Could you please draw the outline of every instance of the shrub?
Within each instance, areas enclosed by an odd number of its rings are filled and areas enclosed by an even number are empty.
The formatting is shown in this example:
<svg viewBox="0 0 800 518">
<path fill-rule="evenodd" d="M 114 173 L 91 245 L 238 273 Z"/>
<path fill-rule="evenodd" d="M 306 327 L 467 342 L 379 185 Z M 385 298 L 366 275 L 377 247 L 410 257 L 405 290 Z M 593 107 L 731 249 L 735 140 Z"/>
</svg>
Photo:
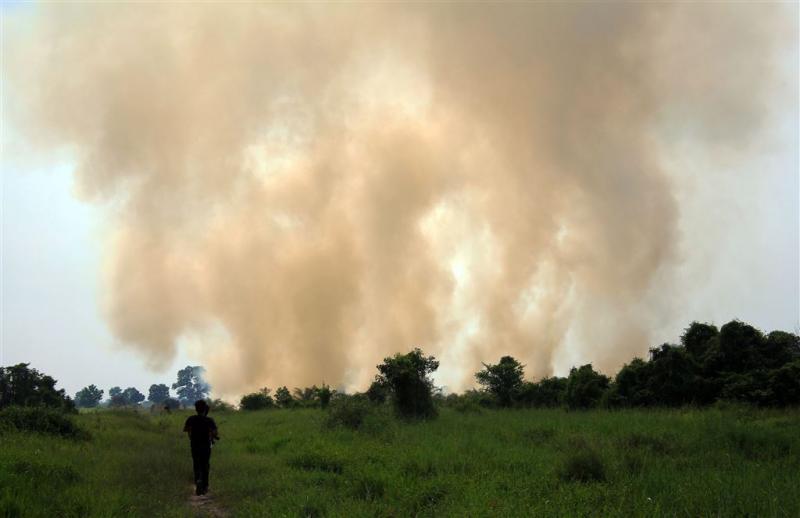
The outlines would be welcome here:
<svg viewBox="0 0 800 518">
<path fill-rule="evenodd" d="M 275 393 L 274 402 L 281 408 L 290 408 L 294 406 L 295 401 L 287 387 L 283 386 L 278 388 Z"/>
<path fill-rule="evenodd" d="M 558 377 L 548 377 L 534 383 L 528 382 L 524 382 L 520 389 L 519 400 L 522 405 L 530 407 L 557 407 L 561 405 L 566 391 L 567 379 Z"/>
<path fill-rule="evenodd" d="M 270 408 L 274 406 L 274 401 L 270 394 L 270 390 L 267 388 L 263 388 L 258 392 L 245 395 L 241 398 L 239 406 L 241 410 L 260 410 Z"/>
<path fill-rule="evenodd" d="M 324 384 L 318 390 L 318 396 L 321 408 L 325 409 L 329 406 L 333 392 L 328 385 Z"/>
<path fill-rule="evenodd" d="M 449 394 L 443 400 L 442 404 L 447 407 L 463 412 L 478 412 L 483 408 L 492 408 L 496 406 L 496 401 L 492 395 L 484 391 L 471 389 L 461 394 Z"/>
<path fill-rule="evenodd" d="M 596 372 L 590 363 L 577 368 L 572 368 L 568 377 L 566 387 L 565 401 L 570 409 L 583 409 L 596 407 L 609 384 L 609 379 L 605 376 Z"/>
<path fill-rule="evenodd" d="M 209 406 L 210 410 L 218 412 L 221 411 L 233 411 L 234 409 L 233 405 L 222 400 L 220 398 L 209 401 Z"/>
<path fill-rule="evenodd" d="M 452 408 L 457 411 L 463 413 L 481 413 L 482 409 L 480 405 L 476 400 L 467 398 L 462 398 L 452 404 Z"/>
<path fill-rule="evenodd" d="M 377 381 L 373 381 L 366 392 L 366 396 L 372 403 L 379 404 L 385 403 L 391 394 L 391 388 L 385 383 Z"/>
<path fill-rule="evenodd" d="M 72 439 L 86 440 L 90 438 L 89 433 L 77 426 L 71 418 L 63 412 L 42 407 L 16 407 L 12 406 L 0 410 L 0 433 L 4 431 L 15 431 L 40 433 L 59 436 Z"/>
<path fill-rule="evenodd" d="M 561 467 L 559 475 L 562 480 L 573 482 L 601 482 L 606 480 L 606 470 L 602 458 L 594 451 L 588 448 L 584 448 L 568 455 Z"/>
<path fill-rule="evenodd" d="M 357 430 L 363 425 L 365 420 L 373 411 L 373 405 L 363 398 L 355 397 L 352 396 L 338 399 L 331 404 L 328 416 L 326 420 L 327 426 L 332 427 L 341 426 L 353 430 Z"/>
</svg>

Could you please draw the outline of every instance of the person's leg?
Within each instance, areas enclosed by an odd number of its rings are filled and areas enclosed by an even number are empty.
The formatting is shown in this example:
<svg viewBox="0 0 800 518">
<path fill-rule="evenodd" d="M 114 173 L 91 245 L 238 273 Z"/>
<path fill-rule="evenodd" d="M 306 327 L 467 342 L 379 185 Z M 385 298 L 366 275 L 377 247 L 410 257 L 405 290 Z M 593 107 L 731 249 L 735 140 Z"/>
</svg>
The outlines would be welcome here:
<svg viewBox="0 0 800 518">
<path fill-rule="evenodd" d="M 204 457 L 203 472 L 203 491 L 204 493 L 208 491 L 209 483 L 210 461 L 210 456 L 211 452 L 210 449 Z"/>
<path fill-rule="evenodd" d="M 192 450 L 192 455 L 194 476 L 194 480 L 196 487 L 196 494 L 199 495 L 202 493 L 203 483 L 203 469 L 204 461 L 203 456 L 200 451 Z"/>
</svg>

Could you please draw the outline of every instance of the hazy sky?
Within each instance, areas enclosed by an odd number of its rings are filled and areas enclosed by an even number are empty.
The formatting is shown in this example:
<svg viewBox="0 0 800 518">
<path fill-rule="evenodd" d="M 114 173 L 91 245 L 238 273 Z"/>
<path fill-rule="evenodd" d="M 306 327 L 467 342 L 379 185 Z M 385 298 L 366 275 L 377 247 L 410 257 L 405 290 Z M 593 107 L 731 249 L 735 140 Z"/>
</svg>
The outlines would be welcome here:
<svg viewBox="0 0 800 518">
<path fill-rule="evenodd" d="M 218 22 L 239 36 L 219 46 L 193 39 L 211 16 L 190 4 L 147 14 L 129 6 L 125 13 L 79 6 L 62 10 L 3 4 L 2 302 L 2 365 L 25 362 L 55 377 L 70 394 L 92 382 L 104 389 L 173 381 L 178 367 L 208 363 L 227 397 L 267 384 L 320 383 L 362 385 L 384 353 L 418 344 L 443 359 L 438 382 L 463 389 L 475 364 L 510 352 L 523 358 L 532 374 L 565 374 L 571 365 L 592 361 L 608 369 L 658 343 L 675 340 L 692 319 L 721 324 L 736 317 L 764 329 L 800 330 L 800 220 L 797 5 L 786 5 L 778 18 L 751 6 L 746 13 L 710 4 L 702 14 L 715 21 L 702 38 L 689 26 L 700 13 L 670 14 L 674 31 L 697 39 L 722 65 L 692 61 L 666 42 L 665 51 L 636 28 L 653 14 L 631 4 L 616 4 L 607 21 L 574 8 L 565 13 L 539 9 L 507 16 L 503 4 L 478 14 L 460 7 L 451 22 L 443 10 L 378 8 L 353 16 L 349 8 L 261 11 L 255 19 L 238 12 Z M 93 54 L 100 41 L 112 50 L 122 75 Z M 252 64 L 294 79 L 277 87 L 267 72 L 241 71 Z M 413 43 L 391 33 L 395 17 L 404 29 L 421 31 Z M 661 77 L 689 64 L 698 81 Z M 198 90 L 193 86 L 207 69 L 224 78 Z M 658 50 L 619 57 L 620 42 Z M 557 26 L 587 23 L 580 38 L 562 35 Z M 470 68 L 491 70 L 492 84 L 476 84 Z M 538 41 L 513 19 L 529 20 L 544 36 Z M 181 48 L 158 58 L 165 40 Z M 378 55 L 360 49 L 371 40 L 383 51 Z M 630 157 L 613 155 L 632 139 Z M 629 264 L 638 249 L 650 259 Z M 363 28 L 362 17 L 387 30 Z M 252 132 L 263 118 L 279 121 Z M 472 40 L 497 44 L 477 51 Z M 354 43 L 348 35 L 355 27 L 364 31 Z M 602 86 L 572 86 L 586 78 Z M 752 76 L 767 70 L 766 86 Z M 235 165 L 225 162 L 235 152 L 243 157 Z M 606 151 L 591 151 L 595 137 Z M 346 116 L 329 105 L 348 105 Z M 657 67 L 640 65 L 654 55 Z M 789 26 L 774 31 L 774 18 Z M 299 51 L 275 51 L 276 43 Z M 273 29 L 261 36 L 259 22 Z M 599 54 L 585 57 L 587 44 Z"/>
</svg>

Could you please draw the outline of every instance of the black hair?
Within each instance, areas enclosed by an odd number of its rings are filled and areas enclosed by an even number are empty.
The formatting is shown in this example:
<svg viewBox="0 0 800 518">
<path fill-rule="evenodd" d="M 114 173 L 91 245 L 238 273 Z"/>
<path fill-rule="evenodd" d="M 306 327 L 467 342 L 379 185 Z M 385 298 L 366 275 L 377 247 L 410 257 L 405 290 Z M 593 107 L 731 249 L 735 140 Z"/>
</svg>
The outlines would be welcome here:
<svg viewBox="0 0 800 518">
<path fill-rule="evenodd" d="M 208 413 L 209 407 L 205 400 L 200 400 L 196 401 L 194 405 L 196 410 L 198 414 L 200 414 L 204 415 Z"/>
</svg>

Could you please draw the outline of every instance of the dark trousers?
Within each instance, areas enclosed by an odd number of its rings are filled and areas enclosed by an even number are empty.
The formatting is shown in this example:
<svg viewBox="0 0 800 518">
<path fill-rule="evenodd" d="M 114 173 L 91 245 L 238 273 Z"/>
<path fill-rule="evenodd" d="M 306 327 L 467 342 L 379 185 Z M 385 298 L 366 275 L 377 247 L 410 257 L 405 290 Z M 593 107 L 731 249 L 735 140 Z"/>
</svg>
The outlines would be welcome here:
<svg viewBox="0 0 800 518">
<path fill-rule="evenodd" d="M 195 484 L 199 490 L 207 490 L 209 482 L 210 456 L 211 452 L 211 448 L 192 448 L 192 454 Z"/>
</svg>

